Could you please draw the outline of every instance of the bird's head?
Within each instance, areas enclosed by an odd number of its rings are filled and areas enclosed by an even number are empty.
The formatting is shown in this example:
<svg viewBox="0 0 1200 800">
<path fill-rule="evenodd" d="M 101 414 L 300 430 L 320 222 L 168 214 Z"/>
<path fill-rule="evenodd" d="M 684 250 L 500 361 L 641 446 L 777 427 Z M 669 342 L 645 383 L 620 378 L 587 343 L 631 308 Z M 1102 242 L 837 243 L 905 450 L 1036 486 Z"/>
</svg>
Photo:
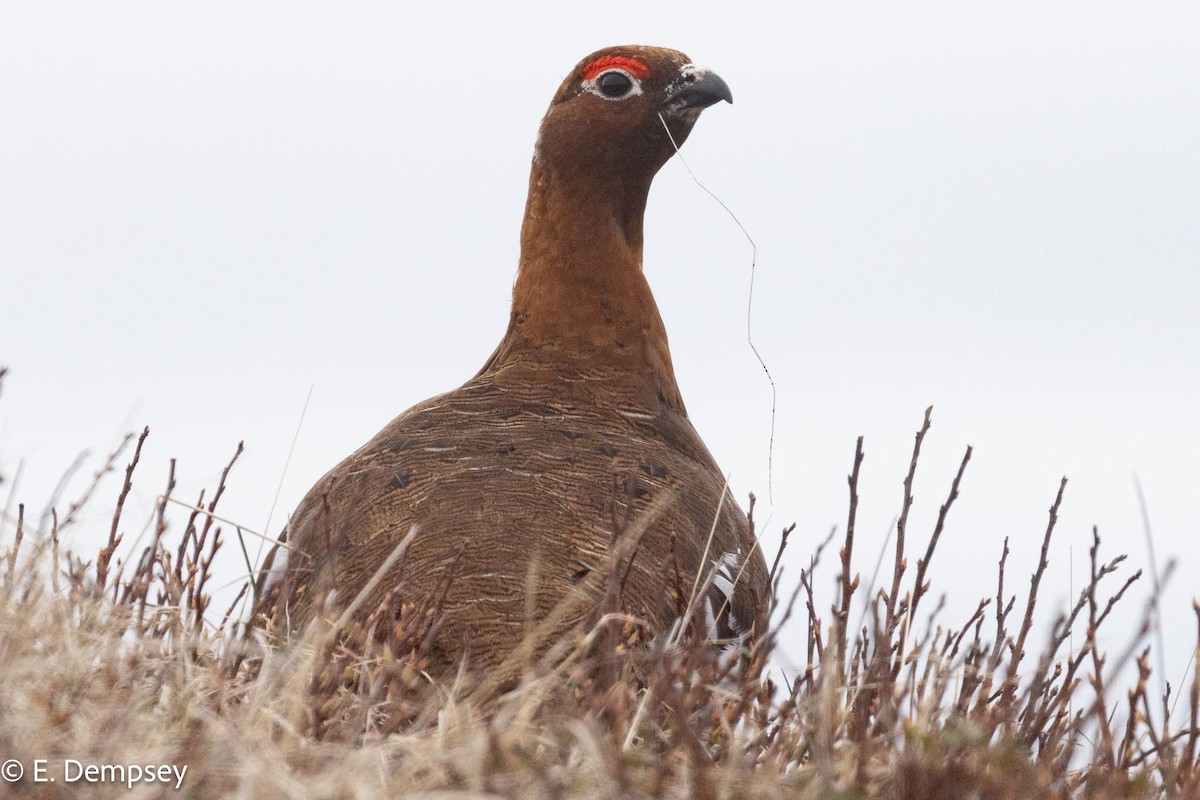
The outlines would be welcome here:
<svg viewBox="0 0 1200 800">
<path fill-rule="evenodd" d="M 702 110 L 722 100 L 733 102 L 729 87 L 717 74 L 691 62 L 685 54 L 671 49 L 641 46 L 621 46 L 602 49 L 584 58 L 563 82 L 550 105 L 540 129 L 535 159 L 554 170 L 608 175 L 622 179 L 650 179 L 686 139 Z"/>
</svg>

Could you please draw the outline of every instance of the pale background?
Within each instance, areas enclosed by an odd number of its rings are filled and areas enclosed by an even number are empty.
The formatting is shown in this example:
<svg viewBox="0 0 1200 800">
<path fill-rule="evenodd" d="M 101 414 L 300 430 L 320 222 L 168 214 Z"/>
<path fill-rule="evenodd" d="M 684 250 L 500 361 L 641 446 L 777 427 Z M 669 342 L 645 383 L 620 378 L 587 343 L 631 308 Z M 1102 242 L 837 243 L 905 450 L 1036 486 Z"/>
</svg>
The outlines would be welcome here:
<svg viewBox="0 0 1200 800">
<path fill-rule="evenodd" d="M 1159 561 L 1178 556 L 1182 568 L 1165 596 L 1169 678 L 1180 686 L 1193 645 L 1200 476 L 1200 4 L 1014 1 L 984 3 L 588 4 L 253 3 L 6 3 L 0 7 L 0 362 L 12 368 L 0 401 L 0 500 L 23 462 L 18 495 L 36 516 L 79 449 L 104 453 L 121 431 L 152 427 L 124 527 L 135 535 L 165 482 L 167 458 L 179 458 L 180 498 L 211 484 L 240 439 L 247 444 L 221 507 L 252 530 L 265 528 L 306 397 L 313 393 L 269 528 L 274 534 L 313 481 L 400 411 L 471 376 L 505 328 L 532 145 L 540 116 L 563 75 L 591 49 L 628 41 L 676 47 L 722 74 L 737 102 L 707 111 L 684 151 L 697 176 L 735 212 L 759 245 L 753 335 L 778 384 L 772 503 L 768 501 L 769 386 L 745 341 L 751 250 L 737 227 L 674 160 L 663 169 L 650 198 L 645 265 L 670 333 L 677 372 L 691 415 L 740 496 L 757 491 L 769 555 L 784 524 L 795 521 L 788 587 L 828 528 L 845 525 L 846 478 L 857 434 L 867 436 L 856 564 L 867 581 L 899 503 L 913 435 L 926 404 L 936 406 L 912 512 L 912 569 L 966 444 L 977 448 L 930 576 L 950 597 L 946 621 L 956 625 L 993 586 L 1002 537 L 1011 536 L 1009 588 L 1022 598 L 1060 475 L 1071 477 L 1043 602 L 1061 608 L 1086 573 L 1091 525 L 1136 567 L 1149 564 L 1132 474 L 1144 485 Z M 104 535 L 120 479 L 108 480 L 75 544 L 90 554 Z M 1108 639 L 1119 650 L 1151 587 L 1143 580 Z M 834 573 L 832 551 L 817 581 L 827 607 Z M 222 576 L 234 581 L 241 558 L 231 542 Z"/>
</svg>

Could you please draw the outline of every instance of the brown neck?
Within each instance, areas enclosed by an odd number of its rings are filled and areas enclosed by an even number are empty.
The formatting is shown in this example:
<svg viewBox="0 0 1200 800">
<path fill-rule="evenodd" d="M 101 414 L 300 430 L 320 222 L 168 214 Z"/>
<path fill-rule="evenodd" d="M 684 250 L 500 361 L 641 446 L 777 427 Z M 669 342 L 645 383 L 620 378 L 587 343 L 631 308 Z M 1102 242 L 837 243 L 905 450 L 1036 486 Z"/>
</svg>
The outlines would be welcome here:
<svg viewBox="0 0 1200 800">
<path fill-rule="evenodd" d="M 582 162 L 555 169 L 535 158 L 521 237 L 521 258 L 513 295 L 512 318 L 505 338 L 489 366 L 496 366 L 518 353 L 534 351 L 543 359 L 558 353 L 573 362 L 586 361 L 617 367 L 616 372 L 644 385 L 649 380 L 667 406 L 682 411 L 663 323 L 642 269 L 643 219 L 650 179 L 625 176 L 612 172 L 597 174 Z"/>
</svg>

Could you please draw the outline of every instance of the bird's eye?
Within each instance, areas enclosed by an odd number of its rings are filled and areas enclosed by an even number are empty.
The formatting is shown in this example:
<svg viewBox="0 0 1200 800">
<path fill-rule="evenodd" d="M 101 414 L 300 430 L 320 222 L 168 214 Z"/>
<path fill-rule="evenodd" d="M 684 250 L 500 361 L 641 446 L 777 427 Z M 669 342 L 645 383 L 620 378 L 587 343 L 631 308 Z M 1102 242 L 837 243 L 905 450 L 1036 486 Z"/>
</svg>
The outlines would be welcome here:
<svg viewBox="0 0 1200 800">
<path fill-rule="evenodd" d="M 635 74 L 624 68 L 608 66 L 600 70 L 591 71 L 591 67 L 583 73 L 585 77 L 581 85 L 582 90 L 608 101 L 621 101 L 643 93 L 641 83 Z"/>
<path fill-rule="evenodd" d="M 610 99 L 621 99 L 630 93 L 634 87 L 634 82 L 628 74 L 621 70 L 610 70 L 596 78 L 596 87 L 603 96 Z"/>
</svg>

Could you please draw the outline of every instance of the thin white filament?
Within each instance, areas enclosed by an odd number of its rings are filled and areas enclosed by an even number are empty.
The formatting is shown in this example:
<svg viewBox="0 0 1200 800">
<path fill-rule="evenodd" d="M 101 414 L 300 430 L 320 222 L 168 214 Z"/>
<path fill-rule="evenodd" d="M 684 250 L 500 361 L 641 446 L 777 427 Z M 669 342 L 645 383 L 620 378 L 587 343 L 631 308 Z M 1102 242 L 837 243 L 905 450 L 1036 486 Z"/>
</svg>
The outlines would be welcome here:
<svg viewBox="0 0 1200 800">
<path fill-rule="evenodd" d="M 757 245 L 735 213 L 716 195 L 699 180 L 686 161 L 661 112 L 657 116 L 665 130 L 678 158 L 696 185 L 718 203 L 736 224 L 749 243 L 752 249 L 750 271 L 749 288 L 746 311 L 746 334 L 747 342 L 770 384 L 772 397 L 770 423 L 770 436 L 768 446 L 768 497 L 773 506 L 773 452 L 777 398 L 776 384 L 752 337 L 751 326 L 756 268 Z"/>
</svg>

